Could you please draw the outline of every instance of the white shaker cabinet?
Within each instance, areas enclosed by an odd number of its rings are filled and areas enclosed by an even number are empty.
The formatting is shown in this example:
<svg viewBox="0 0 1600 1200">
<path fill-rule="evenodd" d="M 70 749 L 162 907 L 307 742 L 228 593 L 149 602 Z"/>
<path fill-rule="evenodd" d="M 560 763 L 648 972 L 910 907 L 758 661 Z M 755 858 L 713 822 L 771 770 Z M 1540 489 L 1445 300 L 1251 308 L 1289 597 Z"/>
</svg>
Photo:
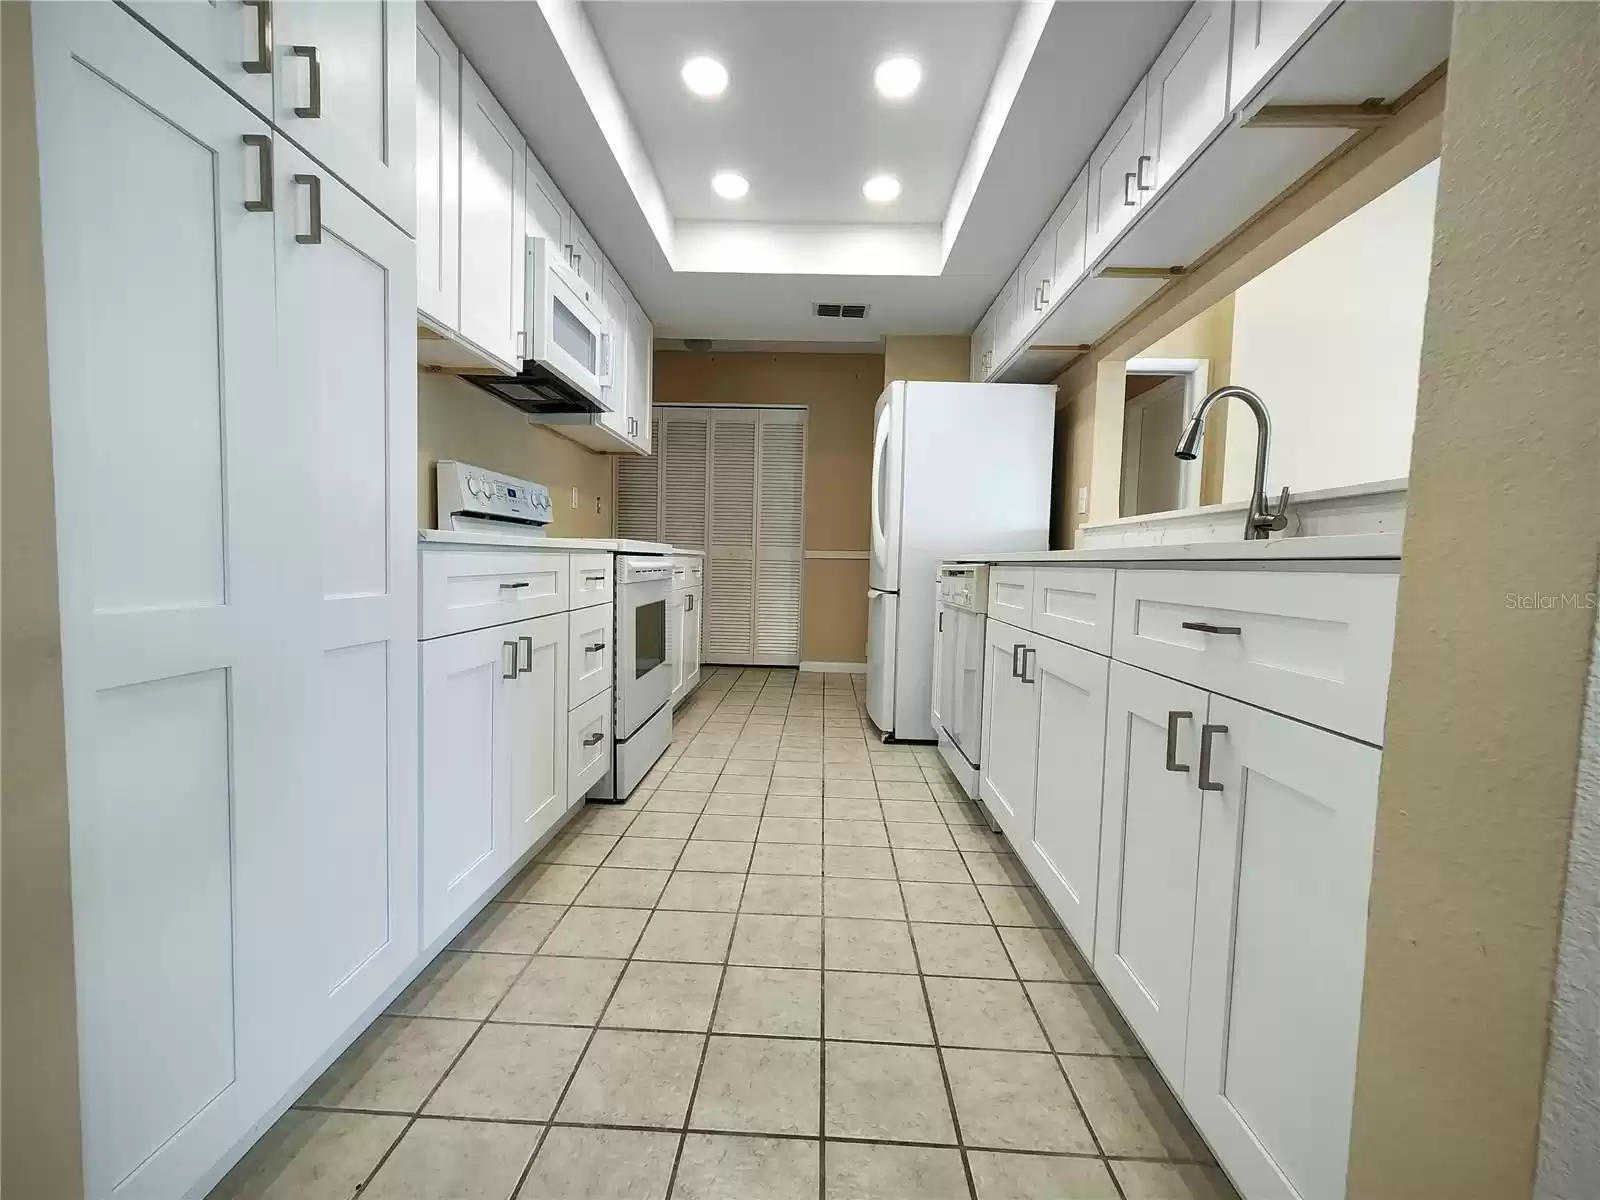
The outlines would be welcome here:
<svg viewBox="0 0 1600 1200">
<path fill-rule="evenodd" d="M 637 448 L 644 454 L 652 453 L 653 325 L 641 308 L 634 302 L 629 306 L 625 368 L 627 373 L 627 406 L 631 419 L 631 436 Z"/>
<path fill-rule="evenodd" d="M 1144 145 L 1146 82 L 1142 79 L 1091 155 L 1088 167 L 1088 229 L 1087 258 L 1092 263 L 1134 218 L 1141 202 L 1137 182 Z"/>
<path fill-rule="evenodd" d="M 680 646 L 680 655 L 684 664 L 684 687 L 685 695 L 692 693 L 699 684 L 701 675 L 702 587 L 697 581 L 685 594 L 686 606 Z"/>
<path fill-rule="evenodd" d="M 520 699 L 517 690 L 519 648 L 514 624 L 432 639 L 421 644 L 422 816 L 422 944 L 432 944 L 481 897 L 511 862 L 511 741 Z"/>
<path fill-rule="evenodd" d="M 1098 904 L 1092 957 L 1096 972 L 1133 1030 L 1176 1087 L 1181 1079 L 1187 1033 L 1202 795 L 1197 788 L 1200 729 L 1206 720 L 1206 691 L 1113 661 L 1109 680 Z"/>
<path fill-rule="evenodd" d="M 570 264 L 591 288 L 600 289 L 603 274 L 602 259 L 598 245 L 579 219 L 574 210 L 569 219 L 567 249 Z"/>
<path fill-rule="evenodd" d="M 611 687 L 613 668 L 613 634 L 614 604 L 608 603 L 573 610 L 569 615 L 570 638 L 568 652 L 569 670 L 568 697 L 569 707 L 575 708 Z"/>
<path fill-rule="evenodd" d="M 569 665 L 569 614 L 561 613 L 505 627 L 506 635 L 516 640 L 516 679 L 507 681 L 511 828 L 510 854 L 514 858 L 535 845 L 568 810 L 567 737 Z"/>
<path fill-rule="evenodd" d="M 1087 166 L 1070 187 L 1056 211 L 1051 226 L 1053 233 L 1053 265 L 1049 279 L 1045 281 L 1047 308 L 1057 298 L 1066 294 L 1082 277 L 1087 267 L 1088 217 L 1088 171 Z"/>
<path fill-rule="evenodd" d="M 1343 1200 L 1353 1094 L 1380 750 L 1220 696 L 1211 696 L 1206 724 L 1210 746 L 1204 792 L 1188 1035 L 1182 1094 L 1193 1118 L 1250 1200 Z"/>
<path fill-rule="evenodd" d="M 620 439 L 631 440 L 632 426 L 627 369 L 628 312 L 631 300 L 615 271 L 603 270 L 600 284 L 597 290 L 602 319 L 605 329 L 601 368 L 602 398 L 609 410 L 598 414 L 598 421 Z"/>
<path fill-rule="evenodd" d="M 1034 810 L 1035 767 L 1038 733 L 1038 707 L 1036 691 L 1026 676 L 1029 633 L 992 618 L 986 624 L 980 794 L 990 811 L 1015 846 L 1031 841 Z"/>
<path fill-rule="evenodd" d="M 525 231 L 527 236 L 544 238 L 565 257 L 570 239 L 571 209 L 529 147 L 526 156 L 526 177 L 525 194 L 526 212 Z"/>
<path fill-rule="evenodd" d="M 272 0 L 271 17 L 275 47 L 275 125 L 408 233 L 415 228 L 417 196 L 415 177 L 415 0 Z"/>
<path fill-rule="evenodd" d="M 525 346 L 525 225 L 524 200 L 526 147 L 522 136 L 465 58 L 461 66 L 460 334 L 497 360 L 511 374 L 521 368 Z"/>
<path fill-rule="evenodd" d="M 1105 741 L 1109 658 L 1047 638 L 1031 638 L 1030 674 L 1037 697 L 1037 739 L 1033 828 L 1029 840 L 1020 849 L 1038 885 L 1075 941 L 1086 949 L 1094 945 L 1098 885 L 1102 797 L 1102 769 Z"/>
<path fill-rule="evenodd" d="M 460 318 L 460 296 L 461 114 L 460 53 L 425 3 L 416 5 L 416 142 L 417 212 L 416 239 L 418 311 L 446 329 L 456 329 Z"/>
<path fill-rule="evenodd" d="M 264 118 L 272 119 L 275 54 L 272 0 L 213 0 L 209 3 L 197 3 L 192 0 L 125 0 L 126 7 L 176 46 Z"/>
<path fill-rule="evenodd" d="M 1230 109 L 1237 108 L 1304 36 L 1308 35 L 1327 13 L 1339 5 L 1329 0 L 1236 0 L 1233 6 L 1231 72 L 1228 103 Z"/>
<path fill-rule="evenodd" d="M 1146 81 L 1143 149 L 1135 169 L 1135 187 L 1146 203 L 1158 189 L 1168 183 L 1228 119 L 1229 44 L 1231 3 L 1201 0 L 1193 5 L 1152 67 Z"/>
</svg>

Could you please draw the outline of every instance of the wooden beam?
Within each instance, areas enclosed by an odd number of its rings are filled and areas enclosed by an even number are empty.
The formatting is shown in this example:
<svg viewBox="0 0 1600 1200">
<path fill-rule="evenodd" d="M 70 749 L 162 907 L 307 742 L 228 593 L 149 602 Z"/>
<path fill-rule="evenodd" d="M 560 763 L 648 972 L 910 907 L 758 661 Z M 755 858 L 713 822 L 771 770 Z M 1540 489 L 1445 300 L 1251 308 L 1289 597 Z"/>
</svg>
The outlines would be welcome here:
<svg viewBox="0 0 1600 1200">
<path fill-rule="evenodd" d="M 1096 278 L 1119 279 L 1164 279 L 1181 277 L 1186 274 L 1187 268 L 1180 266 L 1158 267 L 1108 266 L 1100 269 L 1096 274 Z"/>
<path fill-rule="evenodd" d="M 1359 104 L 1266 104 L 1243 122 L 1242 128 L 1317 128 L 1374 129 L 1386 123 L 1396 112 L 1395 106 L 1381 100 L 1371 99 Z"/>
</svg>

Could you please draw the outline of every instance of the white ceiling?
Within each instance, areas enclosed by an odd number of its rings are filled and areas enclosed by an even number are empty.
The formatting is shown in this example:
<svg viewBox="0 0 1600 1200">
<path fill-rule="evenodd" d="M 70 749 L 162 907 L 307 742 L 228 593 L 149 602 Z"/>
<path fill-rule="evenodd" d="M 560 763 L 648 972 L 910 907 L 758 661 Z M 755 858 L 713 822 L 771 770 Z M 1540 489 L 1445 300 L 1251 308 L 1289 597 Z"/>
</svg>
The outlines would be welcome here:
<svg viewBox="0 0 1600 1200">
<path fill-rule="evenodd" d="M 885 333 L 967 333 L 980 318 L 1188 7 L 1184 0 L 1068 0 L 1048 5 L 897 0 L 734 0 L 685 4 L 674 0 L 431 0 L 437 15 L 527 138 L 532 148 L 665 338 L 877 344 Z M 929 70 L 921 90 L 890 118 L 871 88 L 870 69 L 890 48 L 915 53 Z M 731 73 L 728 94 L 713 104 L 689 97 L 677 76 L 683 57 L 696 51 L 719 54 Z M 714 163 L 742 170 L 752 183 L 738 220 L 709 189 L 710 164 L 735 143 L 742 161 Z M 894 169 L 908 184 L 901 200 L 869 222 L 858 178 L 868 169 Z M 864 322 L 816 318 L 814 300 L 871 303 Z M 897 161 L 865 168 L 870 153 Z"/>
<path fill-rule="evenodd" d="M 939 223 L 943 217 L 1017 9 L 1017 3 L 962 0 L 943 2 L 858 3 L 783 0 L 755 3 L 606 0 L 583 5 L 673 212 L 678 219 L 727 221 Z M 873 90 L 872 71 L 889 54 L 910 54 L 924 67 L 923 85 L 908 101 L 886 102 Z M 690 94 L 678 75 L 684 59 L 703 52 L 723 62 L 731 76 L 727 93 L 712 102 Z M 723 200 L 710 189 L 711 175 L 719 169 L 738 169 L 750 182 L 750 193 L 740 201 Z M 873 205 L 860 192 L 864 180 L 877 173 L 894 174 L 904 186 L 898 201 Z"/>
</svg>

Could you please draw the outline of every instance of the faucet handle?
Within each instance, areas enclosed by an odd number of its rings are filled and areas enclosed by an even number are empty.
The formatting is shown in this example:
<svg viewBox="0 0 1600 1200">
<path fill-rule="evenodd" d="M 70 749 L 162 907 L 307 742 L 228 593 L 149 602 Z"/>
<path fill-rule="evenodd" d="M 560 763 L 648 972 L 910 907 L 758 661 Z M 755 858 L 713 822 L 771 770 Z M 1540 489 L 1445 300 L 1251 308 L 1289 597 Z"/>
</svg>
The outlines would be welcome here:
<svg viewBox="0 0 1600 1200">
<path fill-rule="evenodd" d="M 1262 514 L 1262 528 L 1272 531 L 1281 531 L 1287 527 L 1287 514 L 1290 506 L 1289 489 L 1286 485 L 1281 490 L 1276 506 L 1265 505 Z"/>
</svg>

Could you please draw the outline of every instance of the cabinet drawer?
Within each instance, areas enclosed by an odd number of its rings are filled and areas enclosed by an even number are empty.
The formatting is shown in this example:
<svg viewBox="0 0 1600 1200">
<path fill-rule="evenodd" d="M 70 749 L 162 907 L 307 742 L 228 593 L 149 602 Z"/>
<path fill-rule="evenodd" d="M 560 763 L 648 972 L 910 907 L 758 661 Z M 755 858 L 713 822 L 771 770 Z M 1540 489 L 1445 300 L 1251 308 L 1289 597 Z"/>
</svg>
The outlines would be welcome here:
<svg viewBox="0 0 1600 1200">
<path fill-rule="evenodd" d="M 1319 572 L 1161 571 L 1121 570 L 1115 583 L 1113 657 L 1294 718 L 1382 745 L 1398 575 Z"/>
<path fill-rule="evenodd" d="M 567 611 L 569 558 L 565 553 L 483 550 L 432 550 L 421 553 L 420 636 L 424 639 Z"/>
<path fill-rule="evenodd" d="M 577 609 L 593 605 L 610 604 L 614 598 L 614 556 L 608 553 L 572 554 L 571 559 L 571 608 Z"/>
<path fill-rule="evenodd" d="M 1113 602 L 1115 572 L 1109 569 L 1041 568 L 1033 571 L 1031 628 L 1034 632 L 1106 655 L 1111 654 Z"/>
<path fill-rule="evenodd" d="M 570 617 L 568 651 L 569 675 L 568 702 L 570 708 L 575 709 L 612 685 L 613 604 L 607 604 L 572 610 Z"/>
<path fill-rule="evenodd" d="M 1033 584 L 1034 568 L 995 566 L 989 571 L 988 616 L 1025 630 L 1030 628 L 1033 609 Z"/>
<path fill-rule="evenodd" d="M 612 691 L 608 688 L 571 712 L 568 721 L 568 756 L 569 804 L 581 803 L 587 792 L 604 777 L 610 764 L 612 724 Z"/>
</svg>

